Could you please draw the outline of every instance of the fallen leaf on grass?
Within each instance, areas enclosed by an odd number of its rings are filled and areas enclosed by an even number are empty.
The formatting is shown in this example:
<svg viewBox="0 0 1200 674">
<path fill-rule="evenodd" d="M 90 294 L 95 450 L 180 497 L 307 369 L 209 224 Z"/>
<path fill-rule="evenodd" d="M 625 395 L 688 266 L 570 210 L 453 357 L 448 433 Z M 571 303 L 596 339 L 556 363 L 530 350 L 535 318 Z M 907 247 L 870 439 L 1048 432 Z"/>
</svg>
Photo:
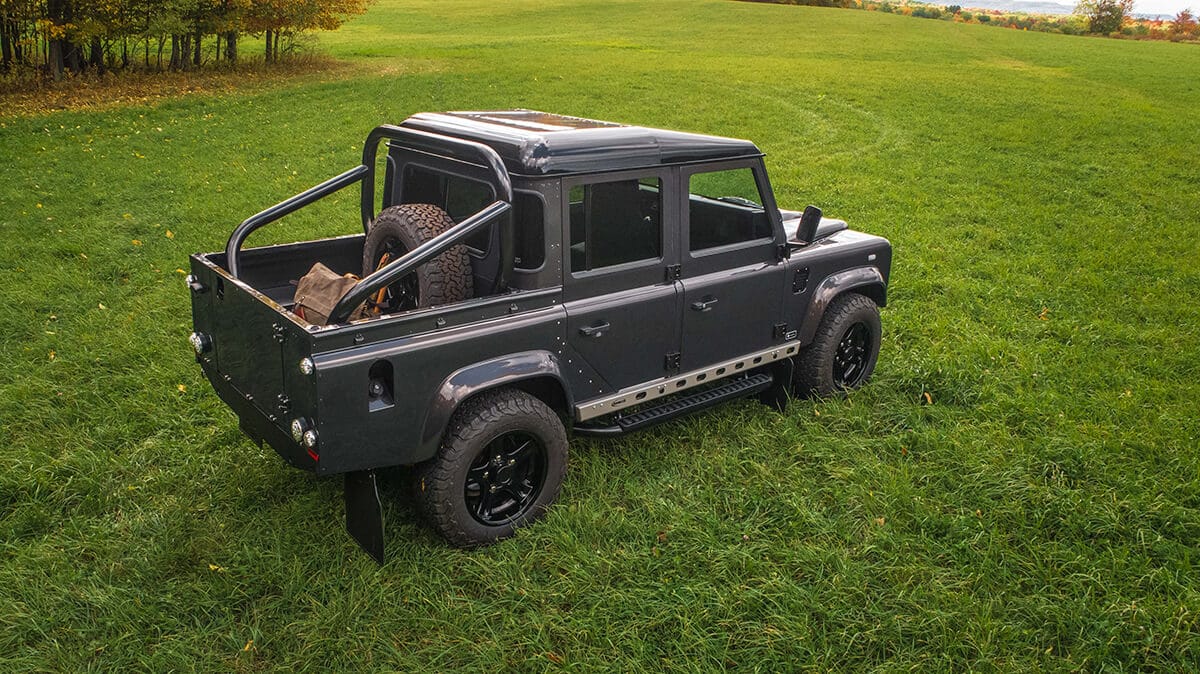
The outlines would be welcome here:
<svg viewBox="0 0 1200 674">
<path fill-rule="evenodd" d="M 210 563 L 209 562 L 208 566 L 211 571 L 214 571 L 219 573 L 223 573 L 228 570 L 223 567 Z"/>
<path fill-rule="evenodd" d="M 98 303 L 98 308 L 102 310 L 106 310 L 108 308 L 102 303 Z"/>
<path fill-rule="evenodd" d="M 177 268 L 175 271 L 176 273 L 180 274 L 184 274 L 188 273 L 183 269 L 181 268 Z"/>
<path fill-rule="evenodd" d="M 656 535 L 658 542 L 661 544 L 667 542 L 667 532 L 664 530 L 659 530 Z"/>
<path fill-rule="evenodd" d="M 48 359 L 52 361 L 55 360 L 56 356 L 56 352 L 54 350 L 50 350 L 48 353 Z"/>
<path fill-rule="evenodd" d="M 874 519 L 875 524 L 879 526 L 884 526 L 886 522 L 885 518 L 883 517 L 879 517 Z"/>
<path fill-rule="evenodd" d="M 924 392 L 922 395 L 926 403 L 927 404 L 932 405 L 933 403 L 931 395 L 929 392 Z"/>
<path fill-rule="evenodd" d="M 556 664 L 561 665 L 565 663 L 565 658 L 562 656 L 554 652 L 546 652 L 545 655 L 550 661 Z"/>
<path fill-rule="evenodd" d="M 249 639 L 244 646 L 242 650 L 243 652 L 247 652 L 251 651 L 254 647 L 253 645 L 254 643 L 253 639 Z"/>
<path fill-rule="evenodd" d="M 135 246 L 141 246 L 142 242 L 138 239 L 134 239 L 130 242 Z"/>
<path fill-rule="evenodd" d="M 166 230 L 165 234 L 168 239 L 172 239 L 174 238 L 174 234 L 170 229 Z"/>
<path fill-rule="evenodd" d="M 1039 319 L 1044 321 L 1048 319 L 1048 315 L 1051 310 L 1047 307 L 1043 307 L 1041 311 L 1038 316 Z"/>
<path fill-rule="evenodd" d="M 908 451 L 906 447 L 902 446 L 901 447 L 901 453 L 903 456 L 907 456 L 909 452 Z"/>
<path fill-rule="evenodd" d="M 80 258 L 81 258 L 87 261 L 88 257 L 85 253 L 79 253 Z"/>
<path fill-rule="evenodd" d="M 180 393 L 186 392 L 187 388 L 186 385 L 182 384 L 177 384 L 177 388 Z"/>
</svg>

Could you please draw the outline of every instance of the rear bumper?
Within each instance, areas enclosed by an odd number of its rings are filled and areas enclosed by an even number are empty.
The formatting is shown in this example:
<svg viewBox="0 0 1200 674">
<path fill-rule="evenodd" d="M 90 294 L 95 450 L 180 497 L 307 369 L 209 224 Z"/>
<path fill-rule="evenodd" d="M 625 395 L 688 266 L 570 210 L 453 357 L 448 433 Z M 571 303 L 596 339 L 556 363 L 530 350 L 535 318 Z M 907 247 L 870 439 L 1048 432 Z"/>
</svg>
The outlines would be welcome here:
<svg viewBox="0 0 1200 674">
<path fill-rule="evenodd" d="M 240 429 L 252 440 L 258 444 L 267 443 L 290 465 L 304 470 L 316 471 L 317 463 L 300 444 L 293 441 L 291 435 L 284 427 L 291 421 L 277 417 L 273 420 L 250 400 L 209 363 L 201 360 L 202 369 L 218 395 L 238 417 Z"/>
</svg>

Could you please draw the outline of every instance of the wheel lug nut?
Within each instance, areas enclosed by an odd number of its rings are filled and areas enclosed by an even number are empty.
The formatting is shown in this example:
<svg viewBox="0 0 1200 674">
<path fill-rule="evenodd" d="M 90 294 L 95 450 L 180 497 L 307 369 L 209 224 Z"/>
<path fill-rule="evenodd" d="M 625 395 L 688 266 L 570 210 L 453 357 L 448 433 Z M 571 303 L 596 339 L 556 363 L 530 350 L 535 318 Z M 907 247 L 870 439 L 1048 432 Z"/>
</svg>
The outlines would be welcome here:
<svg viewBox="0 0 1200 674">
<path fill-rule="evenodd" d="M 511 466 L 515 464 L 515 459 L 511 459 L 508 461 L 508 465 Z"/>
<path fill-rule="evenodd" d="M 491 493 L 495 493 L 497 490 L 498 489 L 496 485 L 492 485 L 489 489 L 489 490 Z"/>
</svg>

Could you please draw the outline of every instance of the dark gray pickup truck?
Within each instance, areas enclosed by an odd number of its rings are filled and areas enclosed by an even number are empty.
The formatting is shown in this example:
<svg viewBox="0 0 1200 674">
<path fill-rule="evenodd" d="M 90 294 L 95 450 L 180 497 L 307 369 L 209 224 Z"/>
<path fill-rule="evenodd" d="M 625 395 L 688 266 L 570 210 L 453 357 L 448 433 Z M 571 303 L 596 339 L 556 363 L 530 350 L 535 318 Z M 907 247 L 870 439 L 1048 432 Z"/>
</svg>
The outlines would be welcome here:
<svg viewBox="0 0 1200 674">
<path fill-rule="evenodd" d="M 577 435 L 621 435 L 735 398 L 753 396 L 782 410 L 790 395 L 825 395 L 861 385 L 873 371 L 880 344 L 879 307 L 885 304 L 892 249 L 885 239 L 851 230 L 811 206 L 802 212 L 778 209 L 760 150 L 752 142 L 519 110 L 420 114 L 370 132 L 360 165 L 246 220 L 233 232 L 224 251 L 191 256 L 192 345 L 203 371 L 251 440 L 269 443 L 289 464 L 321 475 L 345 474 L 346 527 L 369 554 L 383 561 L 383 517 L 374 475 L 378 468 L 411 465 L 422 510 L 445 539 L 460 547 L 491 543 L 541 515 L 557 496 L 567 467 L 567 426 Z M 242 250 L 250 232 L 354 183 L 361 185 L 361 234 Z M 320 313 L 308 313 L 296 289 L 320 262 L 348 288 Z M 385 168 L 376 210 L 377 159 Z"/>
</svg>

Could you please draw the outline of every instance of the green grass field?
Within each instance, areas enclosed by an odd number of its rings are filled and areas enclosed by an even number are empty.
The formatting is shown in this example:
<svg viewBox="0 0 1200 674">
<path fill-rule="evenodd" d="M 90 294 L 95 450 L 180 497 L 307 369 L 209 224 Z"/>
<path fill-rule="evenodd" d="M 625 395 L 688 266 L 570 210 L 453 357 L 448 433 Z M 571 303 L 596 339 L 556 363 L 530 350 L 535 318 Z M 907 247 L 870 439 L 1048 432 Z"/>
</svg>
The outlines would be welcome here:
<svg viewBox="0 0 1200 674">
<path fill-rule="evenodd" d="M 319 44 L 356 67 L 217 96 L 176 98 L 152 106 L 0 118 L 0 430 L 0 669 L 73 671 L 384 670 L 764 671 L 821 670 L 1189 670 L 1200 664 L 1200 270 L 1198 49 L 1184 45 L 1063 37 L 870 13 L 707 0 L 454 2 L 386 0 Z M 447 548 L 402 500 L 401 473 L 386 476 L 390 562 L 379 568 L 342 531 L 341 480 L 317 480 L 246 441 L 189 356 L 189 300 L 181 276 L 189 253 L 219 249 L 241 218 L 357 163 L 366 131 L 421 110 L 521 107 L 754 139 L 764 149 L 781 204 L 815 203 L 859 229 L 890 237 L 896 252 L 883 349 L 874 381 L 848 399 L 794 402 L 786 416 L 747 401 L 613 442 L 576 438 L 564 496 L 543 523 L 498 546 L 470 553 Z M 353 193 L 255 235 L 258 243 L 353 231 L 358 224 Z"/>
</svg>

